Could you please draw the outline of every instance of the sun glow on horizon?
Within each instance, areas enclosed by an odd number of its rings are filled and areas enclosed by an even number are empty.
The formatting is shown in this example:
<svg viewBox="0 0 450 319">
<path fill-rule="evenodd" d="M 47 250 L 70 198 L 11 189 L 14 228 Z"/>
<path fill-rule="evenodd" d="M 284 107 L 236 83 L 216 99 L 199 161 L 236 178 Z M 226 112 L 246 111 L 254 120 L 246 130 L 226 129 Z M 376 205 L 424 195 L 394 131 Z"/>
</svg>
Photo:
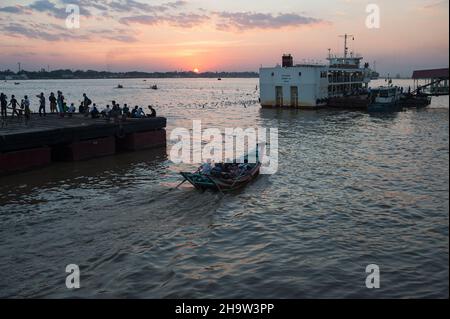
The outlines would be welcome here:
<svg viewBox="0 0 450 319">
<path fill-rule="evenodd" d="M 201 73 L 200 72 L 198 68 L 194 68 L 193 71 L 193 72 L 199 74 L 197 73 Z"/>
</svg>

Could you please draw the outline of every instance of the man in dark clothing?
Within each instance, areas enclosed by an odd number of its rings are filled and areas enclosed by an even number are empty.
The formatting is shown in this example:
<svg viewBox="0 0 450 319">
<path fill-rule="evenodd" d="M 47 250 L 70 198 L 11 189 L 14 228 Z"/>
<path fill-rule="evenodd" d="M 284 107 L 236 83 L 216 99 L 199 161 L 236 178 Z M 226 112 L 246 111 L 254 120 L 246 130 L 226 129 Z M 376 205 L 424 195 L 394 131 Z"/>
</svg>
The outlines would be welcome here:
<svg viewBox="0 0 450 319">
<path fill-rule="evenodd" d="M 18 101 L 16 100 L 14 95 L 12 95 L 11 98 L 9 105 L 12 107 L 12 117 L 14 117 L 14 115 L 17 115 L 17 117 L 20 117 L 19 113 L 17 109 L 17 106 L 19 106 Z"/>
<path fill-rule="evenodd" d="M 83 95 L 83 103 L 84 109 L 87 113 L 87 110 L 89 110 L 89 108 L 92 103 L 92 102 L 87 96 L 85 92 Z"/>
<path fill-rule="evenodd" d="M 137 117 L 138 109 L 140 107 L 136 106 L 134 106 L 136 107 L 132 110 L 131 115 L 132 118 L 136 118 Z"/>
<path fill-rule="evenodd" d="M 50 95 L 49 99 L 50 105 L 50 109 L 51 113 L 53 113 L 57 112 L 57 98 L 56 98 L 54 93 L 52 92 Z"/>
<path fill-rule="evenodd" d="M 1 93 L 0 96 L 0 100 L 1 116 L 2 120 L 6 120 L 7 118 L 7 104 L 8 106 L 7 100 L 7 96 L 5 94 Z"/>
<path fill-rule="evenodd" d="M 41 94 L 36 96 L 39 98 L 40 102 L 39 112 L 39 116 L 42 116 L 42 113 L 45 117 L 46 116 L 46 112 L 45 108 L 46 104 L 46 100 L 44 94 L 45 93 L 41 93 Z"/>
<path fill-rule="evenodd" d="M 124 117 L 130 117 L 131 115 L 129 108 L 127 104 L 125 104 L 122 110 L 122 113 Z"/>
</svg>

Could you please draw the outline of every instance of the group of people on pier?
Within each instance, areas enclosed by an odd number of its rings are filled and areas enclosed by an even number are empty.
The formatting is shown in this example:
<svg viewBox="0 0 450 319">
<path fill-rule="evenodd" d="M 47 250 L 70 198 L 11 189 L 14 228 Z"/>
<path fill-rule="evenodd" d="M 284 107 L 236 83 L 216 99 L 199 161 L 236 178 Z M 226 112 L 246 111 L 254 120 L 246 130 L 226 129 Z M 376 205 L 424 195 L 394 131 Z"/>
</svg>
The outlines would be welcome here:
<svg viewBox="0 0 450 319">
<path fill-rule="evenodd" d="M 129 118 L 135 118 L 156 117 L 156 111 L 152 106 L 148 106 L 149 113 L 145 113 L 142 107 L 136 106 L 132 109 L 125 103 L 122 108 L 116 101 L 112 101 L 112 106 L 108 105 L 102 110 L 84 93 L 80 104 L 77 109 L 74 103 L 68 105 L 62 92 L 57 90 L 57 94 L 51 92 L 48 98 L 50 109 L 50 113 L 57 114 L 61 117 L 71 117 L 76 113 L 82 114 L 86 117 L 112 119 L 117 120 Z M 17 117 L 18 119 L 24 118 L 27 124 L 31 116 L 30 101 L 27 95 L 19 102 L 13 94 L 8 102 L 8 96 L 0 92 L 0 104 L 2 124 L 6 123 L 8 115 L 8 110 L 10 110 L 11 118 Z M 37 97 L 39 102 L 39 117 L 47 116 L 46 105 L 47 100 L 44 93 L 40 93 Z"/>
<path fill-rule="evenodd" d="M 0 93 L 0 104 L 2 124 L 7 120 L 8 113 L 8 109 L 12 109 L 11 114 L 12 117 L 16 116 L 20 119 L 23 115 L 26 121 L 30 120 L 31 112 L 30 107 L 30 103 L 29 99 L 26 94 L 19 104 L 19 102 L 13 94 L 8 104 L 8 101 L 7 97 L 4 93 Z"/>
</svg>

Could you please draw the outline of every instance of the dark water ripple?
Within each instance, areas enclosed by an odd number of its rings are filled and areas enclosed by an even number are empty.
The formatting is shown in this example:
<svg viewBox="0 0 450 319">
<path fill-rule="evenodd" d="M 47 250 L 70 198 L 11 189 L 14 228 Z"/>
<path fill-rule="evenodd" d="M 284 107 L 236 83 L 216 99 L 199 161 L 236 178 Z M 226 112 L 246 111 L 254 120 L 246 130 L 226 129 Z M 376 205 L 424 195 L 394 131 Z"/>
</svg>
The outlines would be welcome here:
<svg viewBox="0 0 450 319">
<path fill-rule="evenodd" d="M 190 166 L 174 165 L 167 159 L 166 150 L 147 151 L 72 164 L 59 164 L 39 170 L 0 179 L 0 297 L 63 297 L 102 298 L 112 297 L 167 298 L 413 298 L 448 297 L 448 241 L 449 179 L 448 98 L 435 99 L 431 108 L 388 115 L 371 116 L 365 113 L 325 111 L 311 112 L 261 110 L 251 99 L 256 82 L 252 80 L 234 80 L 218 84 L 205 81 L 183 83 L 175 80 L 172 89 L 153 97 L 169 119 L 169 131 L 176 126 L 192 127 L 191 118 L 201 118 L 205 127 L 247 127 L 256 125 L 279 128 L 280 160 L 278 174 L 262 177 L 240 193 L 223 196 L 211 193 L 199 194 L 189 187 L 169 191 L 179 180 L 177 172 Z M 81 290 L 70 291 L 65 288 L 65 266 L 73 262 L 81 267 Z M 368 290 L 365 286 L 365 267 L 373 262 L 381 268 L 381 290 Z M 134 83 L 130 91 L 138 90 L 140 83 Z M 170 101 L 163 99 L 164 94 L 171 94 Z"/>
</svg>

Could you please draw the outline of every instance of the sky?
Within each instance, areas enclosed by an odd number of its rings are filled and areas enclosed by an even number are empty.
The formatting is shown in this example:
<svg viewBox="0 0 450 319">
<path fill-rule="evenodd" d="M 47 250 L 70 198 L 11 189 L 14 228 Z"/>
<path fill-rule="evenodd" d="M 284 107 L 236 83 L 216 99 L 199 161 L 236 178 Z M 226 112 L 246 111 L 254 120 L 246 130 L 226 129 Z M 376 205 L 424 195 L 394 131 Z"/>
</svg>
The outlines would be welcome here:
<svg viewBox="0 0 450 319">
<path fill-rule="evenodd" d="M 343 39 L 338 36 L 346 33 L 354 35 L 349 42 L 350 51 L 361 54 L 372 66 L 376 60 L 376 70 L 383 74 L 410 76 L 414 69 L 449 67 L 449 0 L 443 0 L 272 0 L 30 0 L 0 0 L 0 70 L 10 69 L 17 72 L 19 61 L 24 70 L 38 70 L 42 68 L 120 71 L 188 71 L 196 69 L 200 71 L 258 71 L 260 66 L 273 66 L 281 62 L 282 53 L 292 53 L 296 62 L 311 61 L 325 61 L 329 48 L 333 54 L 342 54 L 344 48 Z M 380 11 L 379 28 L 367 28 L 366 21 L 369 14 L 366 10 L 368 4 L 376 4 Z M 74 22 L 72 12 L 65 12 L 69 4 L 77 4 L 80 10 L 80 28 L 67 28 L 67 20 Z"/>
</svg>

